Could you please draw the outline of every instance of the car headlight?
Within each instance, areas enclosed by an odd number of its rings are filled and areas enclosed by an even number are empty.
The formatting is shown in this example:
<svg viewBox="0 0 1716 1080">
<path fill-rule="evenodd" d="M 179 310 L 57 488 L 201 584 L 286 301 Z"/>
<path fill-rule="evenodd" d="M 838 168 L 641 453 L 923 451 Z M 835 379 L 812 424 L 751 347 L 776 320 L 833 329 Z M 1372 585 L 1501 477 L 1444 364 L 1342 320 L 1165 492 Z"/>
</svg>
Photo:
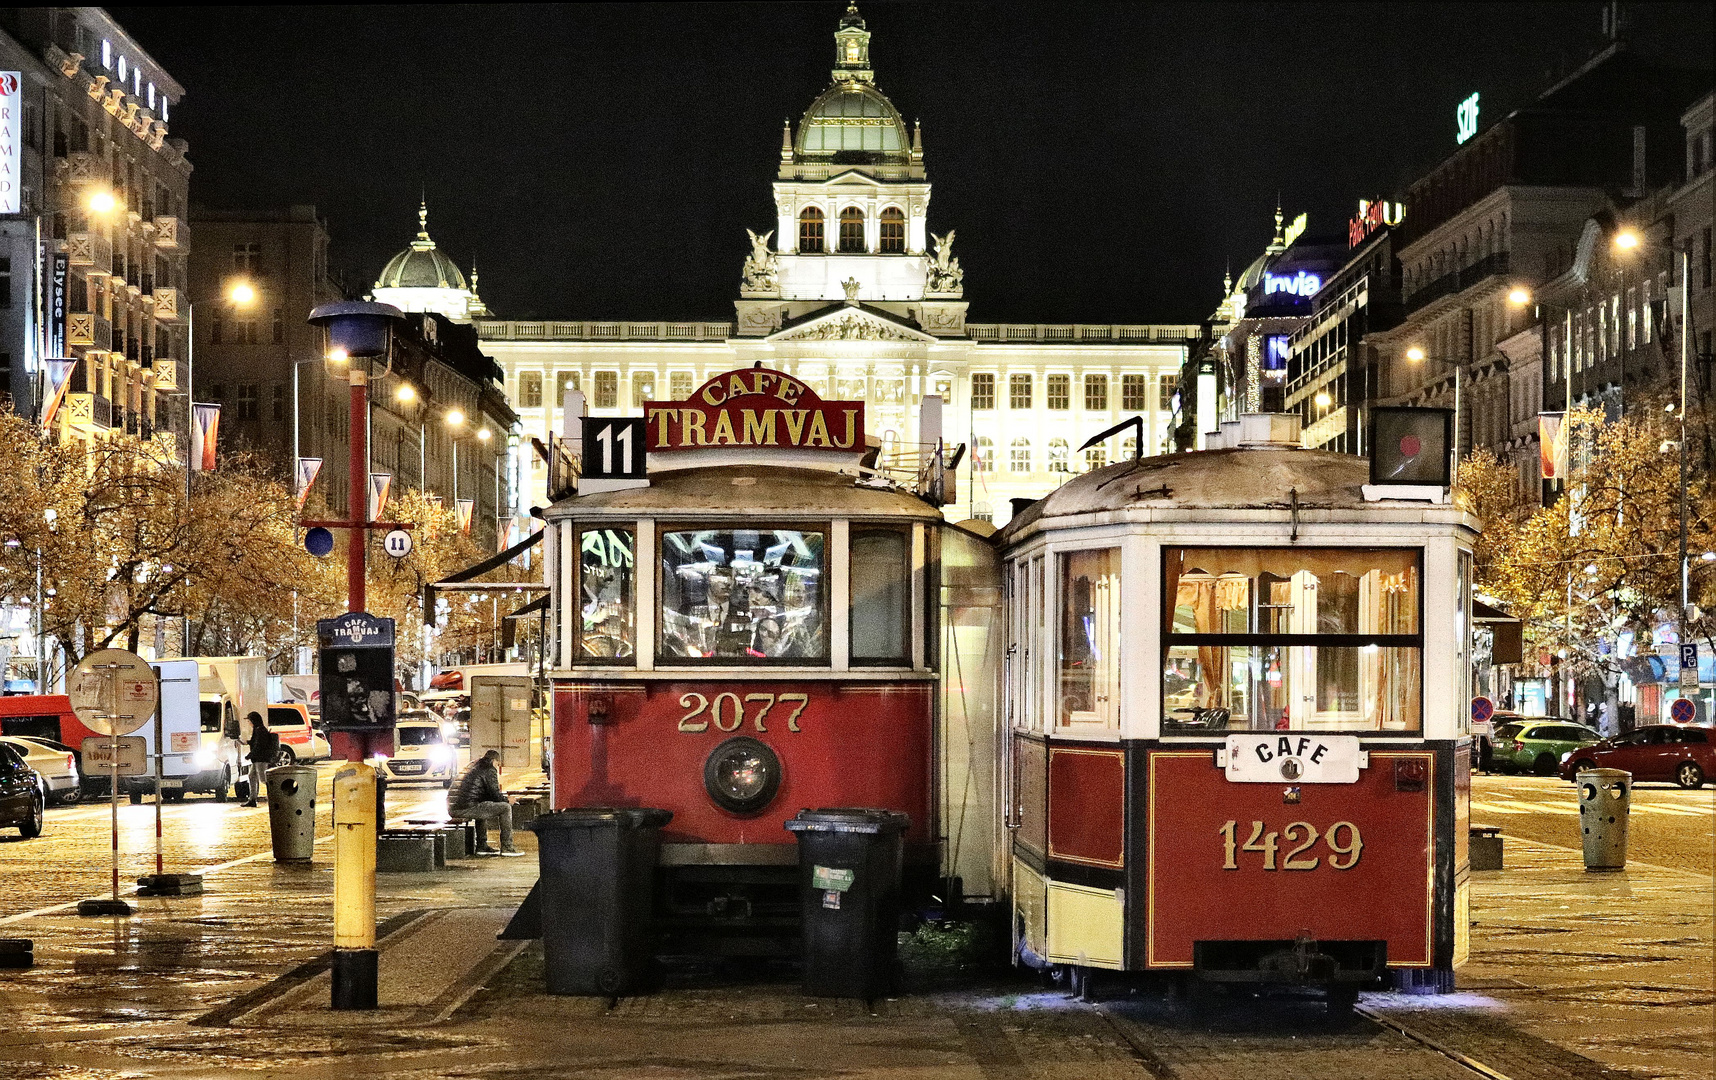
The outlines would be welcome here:
<svg viewBox="0 0 1716 1080">
<path fill-rule="evenodd" d="M 449 720 L 442 723 L 441 728 L 444 737 L 449 738 L 454 738 L 458 735 L 459 726 L 457 722 Z"/>
<path fill-rule="evenodd" d="M 453 760 L 452 749 L 444 745 L 436 745 L 430 747 L 427 753 L 429 761 L 437 767 L 445 767 L 451 764 Z"/>
<path fill-rule="evenodd" d="M 706 791 L 719 806 L 734 813 L 751 814 L 763 811 L 777 794 L 782 777 L 782 769 L 778 756 L 765 744 L 752 738 L 742 736 L 727 740 L 718 745 L 706 760 L 704 774 Z"/>
<path fill-rule="evenodd" d="M 205 769 L 210 768 L 217 764 L 218 758 L 214 751 L 209 749 L 201 749 L 194 756 L 194 762 L 197 767 Z"/>
</svg>

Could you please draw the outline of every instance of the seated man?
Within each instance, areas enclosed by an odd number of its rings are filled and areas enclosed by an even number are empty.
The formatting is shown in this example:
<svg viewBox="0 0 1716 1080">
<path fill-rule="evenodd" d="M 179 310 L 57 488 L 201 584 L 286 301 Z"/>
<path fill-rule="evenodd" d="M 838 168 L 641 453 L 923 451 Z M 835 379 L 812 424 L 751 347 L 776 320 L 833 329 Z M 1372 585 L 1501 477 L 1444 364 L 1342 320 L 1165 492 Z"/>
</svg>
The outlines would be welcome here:
<svg viewBox="0 0 1716 1080">
<path fill-rule="evenodd" d="M 448 804 L 449 817 L 457 820 L 474 819 L 482 825 L 498 821 L 501 833 L 501 847 L 499 851 L 484 843 L 478 849 L 477 854 L 515 856 L 523 854 L 514 847 L 512 832 L 512 805 L 504 798 L 499 779 L 500 751 L 491 749 L 470 764 L 450 791 Z"/>
</svg>

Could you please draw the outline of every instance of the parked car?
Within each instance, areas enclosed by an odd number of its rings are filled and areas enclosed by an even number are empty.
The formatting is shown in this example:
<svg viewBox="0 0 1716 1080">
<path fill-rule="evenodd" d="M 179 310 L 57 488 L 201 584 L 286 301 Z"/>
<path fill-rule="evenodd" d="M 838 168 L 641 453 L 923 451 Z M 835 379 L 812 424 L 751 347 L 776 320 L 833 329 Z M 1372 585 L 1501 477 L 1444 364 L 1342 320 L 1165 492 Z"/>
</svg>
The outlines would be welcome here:
<svg viewBox="0 0 1716 1080">
<path fill-rule="evenodd" d="M 455 747 L 444 737 L 442 726 L 431 717 L 403 719 L 397 723 L 394 754 L 379 761 L 381 769 L 389 783 L 429 781 L 450 787 L 457 772 L 457 753 Z"/>
<path fill-rule="evenodd" d="M 0 745 L 0 827 L 16 827 L 24 839 L 31 839 L 41 835 L 43 829 L 45 800 L 42 779 L 10 745 Z"/>
<path fill-rule="evenodd" d="M 1622 769 L 1632 774 L 1634 781 L 1671 781 L 1686 789 L 1697 789 L 1716 772 L 1716 729 L 1708 726 L 1650 725 L 1567 753 L 1562 760 L 1561 776 L 1573 781 L 1579 773 L 1591 768 Z"/>
<path fill-rule="evenodd" d="M 1601 741 L 1601 735 L 1592 729 L 1565 719 L 1548 717 L 1503 723 L 1496 727 L 1493 762 L 1503 773 L 1529 772 L 1541 776 L 1554 776 L 1563 759 L 1563 755 Z"/>
<path fill-rule="evenodd" d="M 307 706 L 301 703 L 269 703 L 266 722 L 268 729 L 280 738 L 280 749 L 276 764 L 283 765 L 318 760 L 316 740 Z M 325 748 L 320 756 L 326 756 Z"/>
<path fill-rule="evenodd" d="M 11 746 L 41 778 L 44 800 L 58 804 L 76 803 L 81 796 L 81 780 L 77 765 L 78 753 L 63 744 L 37 739 L 18 737 L 0 737 L 0 744 Z"/>
</svg>

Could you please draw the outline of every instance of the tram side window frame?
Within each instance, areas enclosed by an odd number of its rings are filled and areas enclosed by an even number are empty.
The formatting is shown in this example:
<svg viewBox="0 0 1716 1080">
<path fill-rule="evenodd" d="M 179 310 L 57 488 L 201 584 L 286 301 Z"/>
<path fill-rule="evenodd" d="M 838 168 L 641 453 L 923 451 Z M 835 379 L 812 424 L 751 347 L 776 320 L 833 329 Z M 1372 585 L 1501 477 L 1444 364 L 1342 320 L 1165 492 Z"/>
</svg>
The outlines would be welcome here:
<svg viewBox="0 0 1716 1080">
<path fill-rule="evenodd" d="M 1163 586 L 1158 637 L 1162 677 L 1157 686 L 1162 734 L 1167 737 L 1225 737 L 1228 733 L 1271 730 L 1316 731 L 1372 737 L 1422 738 L 1425 730 L 1425 612 L 1426 608 L 1425 549 L 1421 546 L 1366 545 L 1358 546 L 1227 545 L 1186 543 L 1161 546 L 1159 572 Z M 1314 557 L 1334 552 L 1344 556 L 1411 554 L 1416 593 L 1412 609 L 1413 633 L 1374 633 L 1260 631 L 1263 608 L 1254 605 L 1247 618 L 1259 620 L 1255 626 L 1249 621 L 1245 632 L 1175 633 L 1176 588 L 1168 588 L 1170 560 L 1184 550 L 1219 550 Z M 1195 648 L 1201 654 L 1205 648 L 1298 649 L 1354 650 L 1362 658 L 1364 648 L 1411 651 L 1415 726 L 1385 727 L 1381 715 L 1376 727 L 1304 725 L 1302 718 L 1295 716 L 1290 727 L 1249 727 L 1244 717 L 1233 714 L 1227 722 L 1206 723 L 1198 716 L 1181 720 L 1170 705 L 1168 684 L 1172 663 L 1171 651 L 1175 648 Z M 1364 713 L 1363 675 L 1359 673 L 1359 713 Z M 1377 678 L 1385 677 L 1386 664 L 1379 661 Z M 1232 657 L 1220 660 L 1232 670 Z M 1267 669 L 1267 659 L 1259 661 Z"/>
<path fill-rule="evenodd" d="M 825 519 L 802 521 L 767 519 L 756 522 L 710 522 L 664 519 L 656 522 L 652 556 L 656 592 L 652 614 L 655 630 L 655 664 L 657 668 L 718 668 L 738 665 L 776 667 L 831 668 L 833 663 L 831 592 L 834 529 L 832 521 Z M 790 532 L 819 535 L 822 541 L 818 607 L 822 652 L 815 656 L 760 657 L 753 656 L 725 656 L 695 657 L 679 655 L 666 650 L 668 594 L 665 581 L 664 548 L 670 533 L 719 531 Z"/>
<path fill-rule="evenodd" d="M 913 531 L 907 527 L 852 521 L 848 541 L 848 643 L 849 663 L 855 667 L 897 667 L 911 664 L 913 644 Z M 869 536 L 892 536 L 899 541 L 899 560 L 894 580 L 900 596 L 897 608 L 899 648 L 897 653 L 885 655 L 860 655 L 858 627 L 861 599 L 859 594 L 858 565 L 858 551 L 860 540 Z"/>
<path fill-rule="evenodd" d="M 573 586 L 576 603 L 570 606 L 576 609 L 573 648 L 573 663 L 580 666 L 591 665 L 632 667 L 636 665 L 637 624 L 637 529 L 632 523 L 617 523 L 610 525 L 583 524 L 574 528 Z M 623 534 L 631 540 L 632 563 L 629 583 L 623 586 L 630 636 L 630 652 L 625 655 L 606 656 L 586 652 L 587 628 L 584 615 L 585 559 L 585 536 L 592 533 Z"/>
</svg>

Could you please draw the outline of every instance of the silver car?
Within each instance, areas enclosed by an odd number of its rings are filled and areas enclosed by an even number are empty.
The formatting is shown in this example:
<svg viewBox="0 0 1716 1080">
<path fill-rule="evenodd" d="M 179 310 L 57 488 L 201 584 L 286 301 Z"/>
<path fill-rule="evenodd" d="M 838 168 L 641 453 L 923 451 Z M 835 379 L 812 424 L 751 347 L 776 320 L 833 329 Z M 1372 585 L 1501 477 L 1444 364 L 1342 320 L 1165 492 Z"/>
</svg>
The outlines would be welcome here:
<svg viewBox="0 0 1716 1080">
<path fill-rule="evenodd" d="M 81 796 L 81 780 L 77 767 L 77 754 L 71 748 L 49 740 L 18 736 L 0 736 L 0 744 L 11 746 L 41 778 L 43 800 L 47 803 L 68 804 L 77 802 Z"/>
</svg>

